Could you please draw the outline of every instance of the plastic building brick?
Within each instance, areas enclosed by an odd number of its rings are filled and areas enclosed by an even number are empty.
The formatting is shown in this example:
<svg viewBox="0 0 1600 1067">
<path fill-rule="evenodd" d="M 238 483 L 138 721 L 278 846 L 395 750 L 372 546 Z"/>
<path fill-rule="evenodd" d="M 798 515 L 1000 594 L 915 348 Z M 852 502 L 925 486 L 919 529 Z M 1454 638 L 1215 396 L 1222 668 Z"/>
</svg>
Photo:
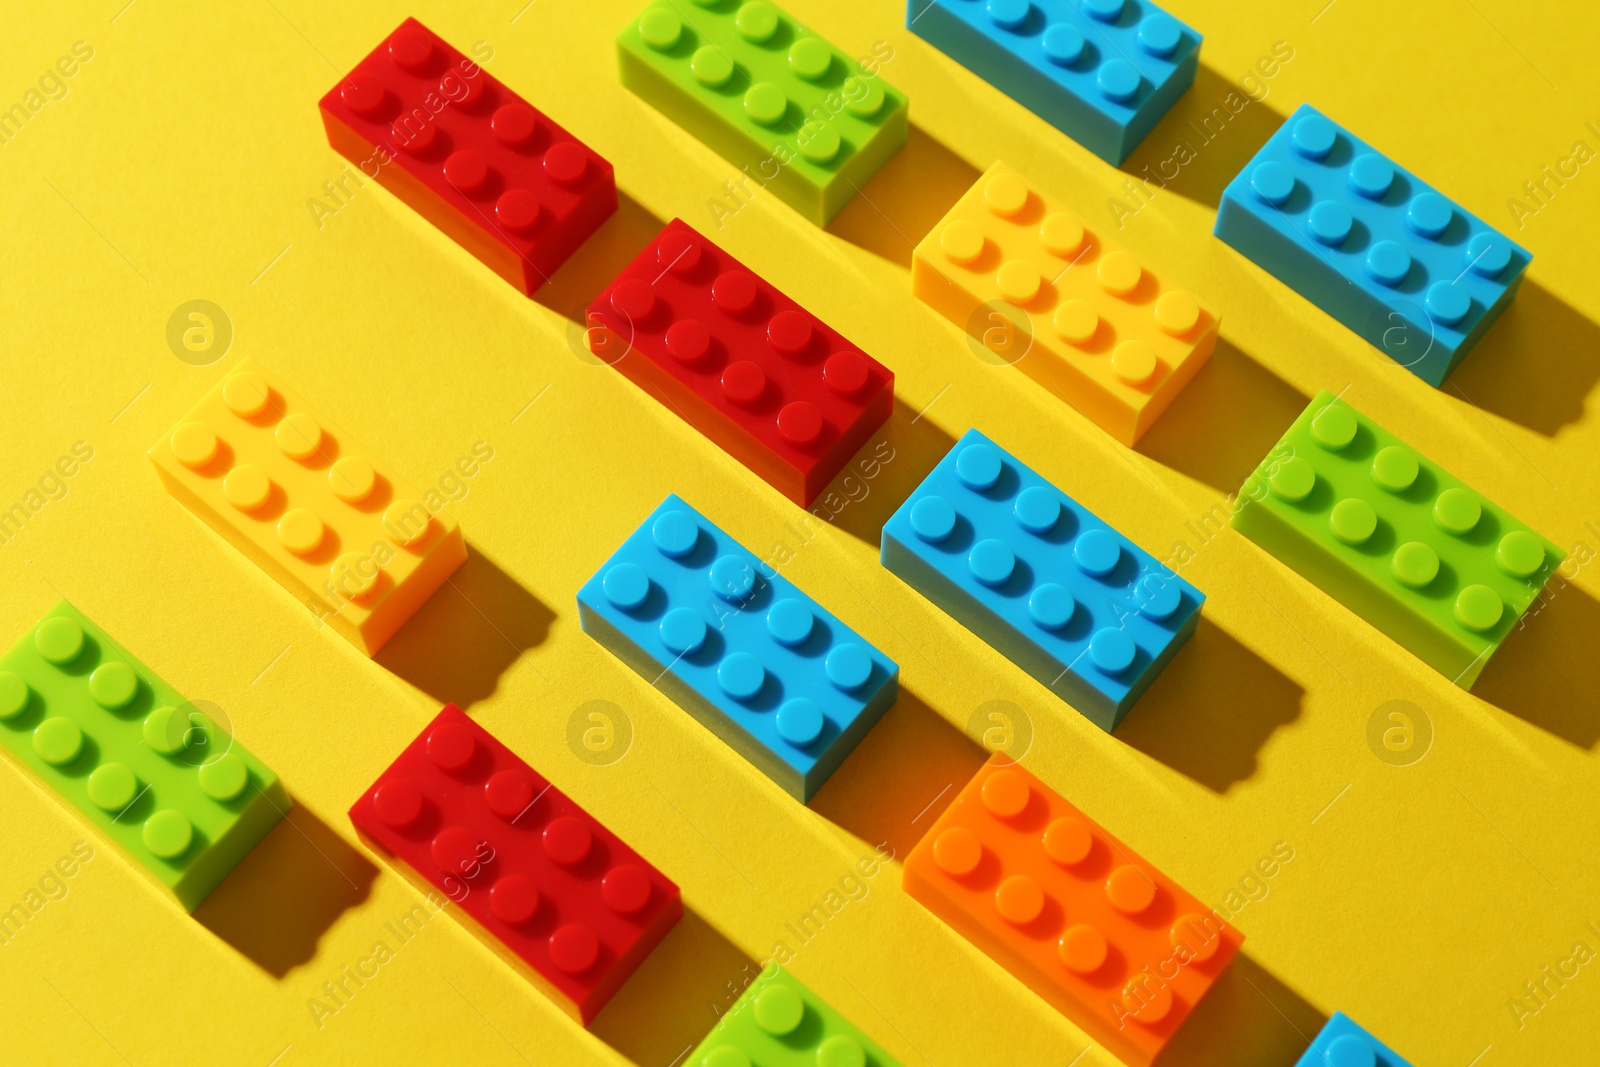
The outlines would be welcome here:
<svg viewBox="0 0 1600 1067">
<path fill-rule="evenodd" d="M 1242 946 L 1243 935 L 1027 771 L 996 752 L 905 859 L 903 889 L 1123 1061 L 1141 1067 L 1153 1062 Z"/>
<path fill-rule="evenodd" d="M 1329 393 L 1318 394 L 1244 484 L 1230 524 L 1456 684 L 1469 690 L 1490 659 L 1565 556 L 1556 546 Z"/>
<path fill-rule="evenodd" d="M 655 0 L 621 31 L 616 39 L 620 82 L 744 172 L 759 188 L 770 190 L 816 225 L 825 225 L 906 141 L 908 100 L 878 76 L 765 0 L 697 0 L 693 7 Z"/>
<path fill-rule="evenodd" d="M 0 744 L 192 913 L 293 805 L 276 775 L 240 745 L 196 704 L 191 703 L 65 600 L 58 602 L 0 661 Z"/>
<path fill-rule="evenodd" d="M 404 862 L 415 885 L 439 889 L 470 918 L 469 928 L 569 1014 L 587 1026 L 684 913 L 678 887 L 454 705 L 447 705 L 352 807 L 349 817 L 367 842 Z"/>
<path fill-rule="evenodd" d="M 1410 1067 L 1409 1063 L 1371 1035 L 1342 1012 L 1333 1015 L 1297 1062 L 1296 1067 Z"/>
<path fill-rule="evenodd" d="M 366 453 L 252 360 L 244 360 L 148 452 L 169 492 L 367 655 L 373 655 L 467 557 L 461 531 L 452 517 L 429 514 L 420 493 Z"/>
<path fill-rule="evenodd" d="M 881 563 L 1104 730 L 1112 731 L 1196 627 L 1205 595 L 977 431 L 969 430 L 883 526 Z"/>
<path fill-rule="evenodd" d="M 1532 254 L 1306 104 L 1301 106 L 1224 190 L 1214 233 L 1420 378 L 1437 387 L 1512 300 Z"/>
<path fill-rule="evenodd" d="M 893 373 L 680 220 L 673 220 L 592 304 L 588 313 L 588 342 L 594 353 L 681 414 L 689 423 L 793 501 L 806 508 L 888 418 L 893 406 Z"/>
<path fill-rule="evenodd" d="M 687 1059 L 684 1067 L 742 1067 L 749 1064 L 764 1067 L 901 1067 L 895 1059 L 779 965 L 771 964 L 746 990 Z"/>
<path fill-rule="evenodd" d="M 792 795 L 806 803 L 898 697 L 898 666 L 812 599 L 675 495 L 669 495 L 578 592 L 579 622 L 587 632 Z"/>
<path fill-rule="evenodd" d="M 1036 192 L 1010 167 L 997 161 L 915 248 L 912 267 L 913 293 L 1029 375 L 1125 445 L 1133 446 L 1210 356 L 1217 337 L 1219 316 L 1193 294 L 1164 282 L 1108 236 L 1085 227 L 1079 216 Z M 970 0 L 941 0 L 966 5 Z"/>
<path fill-rule="evenodd" d="M 1112 165 L 1122 162 L 1194 81 L 1202 37 L 1146 0 L 935 0 L 907 0 L 907 27 Z"/>
<path fill-rule="evenodd" d="M 523 293 L 530 295 L 615 211 L 617 199 L 612 165 L 413 18 L 407 20 L 321 99 L 320 109 L 331 146 Z"/>
</svg>

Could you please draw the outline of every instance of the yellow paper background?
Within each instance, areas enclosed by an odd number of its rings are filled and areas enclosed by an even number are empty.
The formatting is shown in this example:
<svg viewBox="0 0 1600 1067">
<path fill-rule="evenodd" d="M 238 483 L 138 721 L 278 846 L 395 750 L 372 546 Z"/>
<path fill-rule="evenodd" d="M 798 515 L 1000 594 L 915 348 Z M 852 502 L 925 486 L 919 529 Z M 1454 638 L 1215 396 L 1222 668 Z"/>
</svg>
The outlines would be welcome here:
<svg viewBox="0 0 1600 1067">
<path fill-rule="evenodd" d="M 298 805 L 192 919 L 164 900 L 116 853 L 14 765 L 0 772 L 0 909 L 19 902 L 86 836 L 96 852 L 0 951 L 0 989 L 9 1008 L 0 1058 L 17 1063 L 671 1063 L 707 1030 L 741 974 L 786 941 L 795 973 L 907 1064 L 1111 1064 L 1074 1028 L 900 892 L 897 863 L 827 896 L 880 841 L 902 856 L 981 759 L 967 724 L 1002 700 L 1033 737 L 1026 764 L 1203 900 L 1221 905 L 1279 841 L 1295 851 L 1238 916 L 1246 949 L 1176 1043 L 1173 1064 L 1291 1064 L 1329 1012 L 1345 1009 L 1418 1064 L 1577 1064 L 1596 1058 L 1600 980 L 1583 967 L 1517 1023 L 1507 1001 L 1583 943 L 1600 951 L 1595 749 L 1600 736 L 1600 504 L 1593 392 L 1600 374 L 1600 168 L 1583 167 L 1517 227 L 1506 202 L 1582 142 L 1600 149 L 1599 18 L 1589 4 L 1487 0 L 1181 0 L 1169 9 L 1205 34 L 1199 80 L 1121 171 L 1108 167 L 908 33 L 894 4 L 809 0 L 794 12 L 853 56 L 891 47 L 883 75 L 912 98 L 910 143 L 825 232 L 763 195 L 717 224 L 709 207 L 734 170 L 616 84 L 610 40 L 638 3 L 197 3 L 106 2 L 18 7 L 0 51 L 0 104 L 20 100 L 77 40 L 94 54 L 0 150 L 6 216 L 0 502 L 19 500 L 80 440 L 95 456 L 0 552 L 0 635 L 20 635 L 58 595 L 67 596 L 185 694 L 223 707 L 241 741 L 280 773 Z M 445 915 L 402 945 L 386 928 L 421 897 L 355 840 L 344 810 L 446 699 L 456 701 L 680 884 L 689 914 L 585 1034 Z M 1474 694 L 1460 692 L 1239 536 L 1200 529 L 1306 401 L 1331 388 L 1574 554 L 1548 603 L 1490 664 Z M 902 698 L 806 810 L 578 630 L 574 590 L 669 490 L 681 494 L 757 553 L 790 546 L 787 574 L 902 665 Z M 1195 550 L 1182 572 L 1210 596 L 1199 631 L 1113 737 L 1104 735 L 877 565 L 877 528 L 952 442 L 974 424 L 1152 552 Z M 883 434 L 895 456 L 828 525 L 799 528 L 797 510 L 614 371 L 576 356 L 573 315 L 672 216 L 684 217 L 895 370 L 899 403 Z M 1118 234 L 1151 268 L 1204 294 L 1224 315 L 1217 353 L 1136 451 L 1121 448 L 1015 370 L 977 360 L 956 329 L 909 296 L 909 250 L 984 167 L 1002 157 L 1103 228 L 1127 180 L 1183 138 L 1197 154 Z M 373 663 L 360 655 L 163 493 L 143 451 L 242 355 L 258 357 L 416 484 L 435 487 L 480 440 L 495 452 L 453 503 L 473 558 Z M 1285 114 L 1309 100 L 1535 252 L 1519 298 L 1441 391 L 1411 377 L 1210 235 L 1217 195 Z M 409 13 L 464 49 L 486 42 L 489 70 L 616 164 L 622 207 L 533 301 L 520 296 L 375 184 L 317 220 L 309 204 L 344 168 L 324 140 L 316 99 Z M 165 342 L 172 310 L 199 297 L 223 307 L 235 334 L 226 359 L 202 368 L 178 360 Z M 1412 701 L 1434 734 L 1422 761 L 1395 767 L 1368 748 L 1367 720 L 1388 700 Z M 632 742 L 607 766 L 579 759 L 568 720 L 596 699 L 621 708 Z M 1206 144 L 1195 130 L 1279 41 L 1294 54 Z M 395 954 L 321 1024 L 307 1003 L 383 940 Z M 834 903 L 837 913 L 804 945 L 784 924 Z"/>
</svg>

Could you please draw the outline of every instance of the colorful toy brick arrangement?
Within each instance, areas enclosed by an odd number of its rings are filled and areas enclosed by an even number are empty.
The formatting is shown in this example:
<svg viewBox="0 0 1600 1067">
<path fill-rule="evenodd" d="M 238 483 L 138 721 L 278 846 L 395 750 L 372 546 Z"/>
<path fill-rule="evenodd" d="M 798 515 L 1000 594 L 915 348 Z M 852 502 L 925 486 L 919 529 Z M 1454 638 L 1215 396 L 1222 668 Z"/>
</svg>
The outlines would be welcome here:
<svg viewBox="0 0 1600 1067">
<path fill-rule="evenodd" d="M 993 755 L 905 859 L 904 890 L 1128 1064 L 1150 1065 L 1238 952 L 1244 936 L 1021 766 Z M 349 810 L 354 827 L 406 877 L 459 903 L 469 926 L 552 1001 L 587 1026 L 684 913 L 678 887 L 455 706 L 447 705 Z M 669 494 L 576 594 L 581 627 L 802 804 L 809 800 L 898 697 L 897 664 L 677 496 Z M 1112 731 L 1196 627 L 1205 596 L 976 429 L 969 430 L 882 527 L 881 563 L 1106 731 Z M 1469 688 L 1563 558 L 1560 550 L 1338 399 L 1321 393 L 1245 483 L 1233 526 L 1441 673 Z M 890 416 L 894 374 L 682 221 L 673 220 L 588 308 L 589 346 L 791 501 L 807 507 Z M 373 655 L 466 558 L 461 530 L 252 360 L 238 362 L 149 453 L 169 492 L 367 655 Z M 0 744 L 192 912 L 292 804 L 275 774 L 64 600 L 0 659 Z M 1227 187 L 1215 233 L 1436 386 L 1513 298 L 1531 255 L 1305 105 Z M 912 293 L 965 329 L 984 306 L 1001 306 L 1038 350 L 1021 368 L 1131 448 L 1211 354 L 1220 316 L 997 161 L 914 249 Z M 531 295 L 617 207 L 612 166 L 418 22 L 409 18 L 320 101 L 329 144 L 354 162 L 380 156 L 379 181 L 496 273 Z M 823 226 L 907 139 L 907 98 L 765 0 L 696 0 L 693 6 L 653 1 L 615 39 L 622 84 Z M 1195 78 L 1201 36 L 1144 0 L 910 0 L 907 26 L 1105 159 L 1123 160 Z M 780 966 L 756 979 L 686 1061 L 699 1067 L 894 1065 L 887 1053 Z M 1406 1067 L 1401 1057 L 1337 1012 L 1299 1062 Z M 1425 342 L 1415 353 L 1389 344 L 1394 315 Z"/>
</svg>

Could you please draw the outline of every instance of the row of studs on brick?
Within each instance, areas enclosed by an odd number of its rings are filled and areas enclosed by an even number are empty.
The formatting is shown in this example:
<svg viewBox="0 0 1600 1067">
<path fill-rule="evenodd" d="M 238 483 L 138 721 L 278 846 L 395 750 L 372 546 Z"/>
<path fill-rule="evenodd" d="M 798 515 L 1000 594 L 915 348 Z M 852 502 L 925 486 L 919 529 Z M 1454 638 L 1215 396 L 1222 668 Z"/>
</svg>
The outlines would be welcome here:
<svg viewBox="0 0 1600 1067">
<path fill-rule="evenodd" d="M 324 431 L 312 415 L 302 412 L 282 416 L 273 430 L 274 440 L 285 456 L 300 463 L 322 455 Z M 326 474 L 330 489 L 338 499 L 353 506 L 369 498 L 377 487 L 377 475 L 369 461 L 358 455 L 346 455 L 331 463 Z M 263 469 L 253 464 L 239 464 L 223 474 L 223 495 L 238 511 L 250 513 L 264 506 L 271 497 L 272 479 Z M 327 533 L 323 520 L 309 508 L 297 507 L 286 510 L 276 524 L 277 539 L 286 550 L 303 557 L 317 551 Z M 193 470 L 202 470 L 216 458 L 220 445 L 216 432 L 203 422 L 184 422 L 174 430 L 168 442 L 177 460 Z M 222 394 L 226 407 L 242 419 L 250 419 L 267 409 L 272 397 L 271 389 L 259 375 L 246 371 L 233 376 L 223 383 Z M 397 499 L 385 509 L 381 525 L 391 541 L 402 547 L 415 547 L 425 540 L 432 524 L 415 521 L 426 510 L 415 500 Z M 342 554 L 329 569 L 333 579 L 345 594 L 359 599 L 376 587 L 376 564 L 358 551 Z"/>
<path fill-rule="evenodd" d="M 762 284 L 750 273 L 737 269 L 720 272 L 711 284 L 712 306 L 736 319 L 748 318 L 761 302 Z M 817 336 L 812 317 L 800 310 L 785 309 L 769 317 L 766 333 L 769 346 L 783 357 L 798 358 L 805 354 Z M 683 317 L 666 325 L 662 341 L 670 357 L 690 369 L 701 363 L 711 350 L 712 333 L 701 320 Z M 656 298 L 651 284 L 631 278 L 616 285 L 610 301 L 630 332 L 655 329 L 651 322 L 661 304 Z M 857 396 L 870 378 L 869 364 L 858 352 L 844 348 L 831 354 L 823 364 L 822 381 L 832 394 L 847 400 Z M 822 439 L 823 421 L 819 410 L 809 401 L 797 400 L 784 404 L 775 421 L 782 439 L 801 449 L 816 444 Z M 759 364 L 749 360 L 734 360 L 723 368 L 720 383 L 724 396 L 742 406 L 753 406 L 764 397 L 769 378 Z M 655 251 L 659 266 L 685 276 L 697 270 L 702 260 L 702 244 L 690 234 L 674 230 L 662 236 Z M 609 342 L 603 330 L 591 330 L 588 336 L 590 347 L 605 359 L 611 355 L 604 350 Z"/>
<path fill-rule="evenodd" d="M 45 717 L 34 729 L 30 743 L 40 759 L 57 767 L 71 764 L 83 751 L 85 736 L 79 724 L 68 716 Z M 89 801 L 106 812 L 120 812 L 141 795 L 136 774 L 123 763 L 113 761 L 99 764 L 85 782 Z M 88 696 L 98 705 L 112 712 L 129 705 L 138 693 L 140 679 L 127 663 L 109 659 L 96 666 L 87 679 Z M 140 833 L 145 846 L 156 856 L 173 861 L 189 849 L 194 827 L 183 813 L 168 808 L 155 811 L 145 822 Z M 44 621 L 34 633 L 34 648 L 45 661 L 63 669 L 77 659 L 84 647 L 84 633 L 72 619 L 57 617 Z M 226 753 L 199 766 L 196 777 L 202 794 L 220 803 L 232 800 L 243 791 L 248 781 L 248 769 L 238 754 Z M 142 723 L 142 740 L 154 751 L 171 757 L 187 748 L 192 722 L 170 705 L 154 709 Z M 0 670 L 0 721 L 10 721 L 27 708 L 32 697 L 27 683 L 14 672 Z"/>
<path fill-rule="evenodd" d="M 1042 537 L 1055 529 L 1063 509 L 1058 494 L 1042 486 L 1031 486 L 1019 493 L 1011 512 L 1018 525 L 1031 534 Z M 1072 543 L 1072 557 L 1079 570 L 1090 577 L 1103 578 L 1116 568 L 1121 559 L 1122 547 L 1110 533 L 1098 528 L 1083 531 Z M 974 579 L 989 587 L 1003 586 L 1015 572 L 1016 552 L 1000 539 L 988 538 L 978 541 L 968 553 L 968 568 Z M 1066 626 L 1077 609 L 1071 593 L 1060 584 L 1047 582 L 1033 587 L 1028 604 L 1030 619 L 1047 630 L 1058 630 Z M 909 515 L 913 531 L 924 541 L 936 545 L 950 537 L 956 527 L 957 511 L 944 497 L 935 495 L 917 501 Z M 1091 636 L 1088 658 L 1101 671 L 1115 675 L 1131 666 L 1138 652 L 1132 638 L 1120 628 L 1104 627 Z M 986 444 L 969 445 L 957 457 L 957 477 L 967 488 L 980 493 L 997 484 L 1004 464 L 998 452 Z M 1182 601 L 1178 586 L 1150 573 L 1136 583 L 1134 593 L 1142 614 L 1159 621 L 1171 617 Z"/>
<path fill-rule="evenodd" d="M 712 307 L 736 320 L 749 320 L 764 303 L 762 282 L 745 270 L 731 269 L 719 272 L 710 285 Z M 802 310 L 789 308 L 769 316 L 766 332 L 768 343 L 775 353 L 794 360 L 805 356 L 819 334 L 814 325 L 814 318 Z M 609 301 L 631 330 L 653 330 L 652 319 L 661 303 L 657 301 L 652 284 L 636 278 L 618 283 Z M 866 360 L 857 352 L 847 349 L 832 354 L 824 365 L 823 380 L 832 393 L 848 400 L 860 392 L 870 376 Z M 658 265 L 676 275 L 689 276 L 699 269 L 705 251 L 701 241 L 684 231 L 669 231 L 659 239 L 655 253 Z M 664 341 L 671 357 L 689 367 L 703 359 L 710 347 L 710 331 L 697 319 L 677 319 L 666 328 Z"/>
<path fill-rule="evenodd" d="M 1047 23 L 1039 42 L 1046 58 L 1058 66 L 1072 68 L 1096 54 L 1118 53 L 1097 65 L 1094 86 L 1101 95 L 1117 103 L 1129 104 L 1136 98 L 1143 81 L 1139 71 L 1110 37 L 1109 29 L 1099 31 L 1106 38 L 1105 47 L 1095 48 L 1078 27 L 1066 22 Z M 1182 27 L 1176 20 L 1162 12 L 1154 12 L 1141 18 L 1134 29 L 1134 39 L 1138 50 L 1162 60 L 1171 57 L 1182 40 Z M 1001 28 L 1014 32 L 1024 29 L 1034 8 L 1028 0 L 987 0 L 985 12 L 990 21 Z M 1124 0 L 1089 0 L 1076 6 L 1097 22 L 1112 24 L 1120 18 L 1126 5 Z"/>
<path fill-rule="evenodd" d="M 1057 211 L 1044 218 L 1037 231 L 1044 251 L 1067 262 L 1062 271 L 1072 268 L 1087 236 L 1081 222 L 1069 212 Z M 1022 259 L 1004 260 L 994 276 L 994 285 L 1005 299 L 1025 308 L 1043 292 L 1045 280 L 1037 265 Z M 1202 318 L 1198 299 L 1184 290 L 1169 290 L 1156 300 L 1151 313 L 1159 330 L 1173 337 L 1189 335 Z M 1105 253 L 1095 265 L 1095 277 L 1102 291 L 1114 297 L 1126 298 L 1138 288 L 1145 271 L 1133 254 L 1121 250 Z M 1100 329 L 1100 319 L 1091 302 L 1073 298 L 1056 305 L 1051 322 L 1061 339 L 1078 346 L 1088 344 Z M 979 260 L 988 242 L 978 225 L 960 218 L 947 224 L 940 232 L 939 247 L 949 261 L 965 267 Z M 1020 214 L 1032 195 L 1025 184 L 1014 174 L 997 174 L 985 184 L 983 201 L 990 213 L 1008 220 Z M 1132 340 L 1119 343 L 1111 358 L 1113 372 L 1129 385 L 1146 384 L 1158 365 L 1154 350 L 1144 341 Z"/>
<path fill-rule="evenodd" d="M 523 150 L 533 142 L 538 129 L 537 113 L 523 102 L 511 101 L 495 109 L 490 120 L 490 131 L 498 143 L 510 150 Z M 525 188 L 512 187 L 499 194 L 494 209 L 497 223 L 503 228 L 523 235 L 535 228 L 543 210 L 537 194 Z M 491 186 L 492 167 L 480 152 L 468 148 L 449 154 L 442 169 L 447 182 L 469 197 Z M 588 170 L 588 156 L 580 145 L 569 141 L 553 144 L 541 157 L 545 176 L 557 186 L 574 187 L 583 182 Z M 383 115 L 389 104 L 388 92 L 376 78 L 356 72 L 341 84 L 340 98 L 356 114 L 371 120 Z M 393 63 L 405 72 L 421 75 L 433 64 L 436 50 L 431 40 L 421 32 L 400 32 L 391 39 L 388 50 Z M 438 127 L 432 120 L 402 127 L 398 122 L 390 128 L 395 143 L 410 155 L 419 156 L 432 150 L 437 141 Z M 442 95 L 466 107 L 477 103 L 485 91 L 485 78 L 464 71 Z"/>
<path fill-rule="evenodd" d="M 781 87 L 770 81 L 752 81 L 748 72 L 740 72 L 747 87 L 742 96 L 742 109 L 750 121 L 770 128 L 784 121 L 790 100 Z M 831 48 L 818 37 L 796 37 L 787 51 L 787 67 L 796 77 L 813 82 L 821 80 L 830 71 L 833 61 Z M 646 45 L 659 52 L 668 52 L 678 44 L 684 32 L 684 19 L 673 8 L 663 6 L 650 8 L 639 17 L 639 32 Z M 820 166 L 833 162 L 844 142 L 832 123 L 811 119 L 800 126 L 795 144 L 803 157 Z M 738 67 L 723 49 L 707 43 L 694 51 L 689 60 L 690 73 L 705 89 L 717 90 L 731 83 Z M 773 38 L 781 21 L 776 8 L 763 0 L 751 0 L 741 6 L 735 16 L 735 32 L 748 43 L 759 45 Z M 882 110 L 887 95 L 876 81 L 854 76 L 846 79 L 840 92 L 842 107 L 855 117 L 870 121 Z"/>
<path fill-rule="evenodd" d="M 781 739 L 796 747 L 805 747 L 820 738 L 825 722 L 821 708 L 811 699 L 800 697 L 786 699 L 777 711 L 774 724 Z M 856 692 L 868 683 L 874 667 L 869 653 L 858 644 L 847 642 L 835 645 L 823 660 L 824 674 L 832 685 L 844 692 Z M 807 603 L 795 598 L 783 598 L 769 607 L 765 622 L 770 637 L 788 648 L 805 644 L 813 632 L 816 617 Z M 657 629 L 663 645 L 675 658 L 692 655 L 702 647 L 709 631 L 704 617 L 692 608 L 680 607 L 667 611 Z M 710 588 L 720 598 L 737 607 L 749 599 L 756 589 L 757 574 L 746 558 L 726 553 L 714 561 L 707 575 Z M 732 652 L 721 660 L 716 671 L 719 687 L 730 697 L 745 702 L 757 696 L 766 681 L 766 670 L 757 657 L 745 652 Z M 601 582 L 606 600 L 621 611 L 635 611 L 647 601 L 651 584 L 647 573 L 636 564 L 623 562 L 608 568 Z M 677 510 L 661 514 L 652 526 L 652 541 L 663 555 L 676 561 L 692 553 L 701 534 L 691 515 Z"/>
<path fill-rule="evenodd" d="M 1376 511 L 1367 500 L 1351 497 L 1338 500 L 1329 512 L 1329 532 L 1342 543 L 1355 547 L 1365 544 L 1376 532 L 1379 519 Z M 1449 488 L 1437 496 L 1430 510 L 1434 525 L 1445 533 L 1462 538 L 1475 529 L 1481 517 L 1481 505 L 1474 494 L 1462 488 Z M 1512 530 L 1499 539 L 1494 556 L 1497 568 L 1512 578 L 1527 579 L 1537 572 L 1544 560 L 1544 548 L 1537 537 L 1525 530 Z M 1436 550 L 1424 542 L 1412 541 L 1399 545 L 1389 562 L 1392 576 L 1404 586 L 1422 590 L 1435 580 L 1441 564 Z M 1372 481 L 1384 491 L 1399 494 L 1411 488 L 1421 471 L 1415 452 L 1402 446 L 1389 446 L 1376 452 L 1369 471 Z M 1473 583 L 1459 591 L 1453 610 L 1458 623 L 1479 633 L 1494 628 L 1504 612 L 1504 601 L 1491 587 Z M 1314 466 L 1303 456 L 1289 456 L 1278 462 L 1267 480 L 1272 491 L 1291 504 L 1309 497 L 1318 480 Z M 1331 404 L 1312 419 L 1311 436 L 1321 448 L 1336 453 L 1349 445 L 1355 437 L 1359 423 L 1349 408 Z"/>
<path fill-rule="evenodd" d="M 1455 210 L 1450 201 L 1436 192 L 1426 191 L 1413 196 L 1406 208 L 1406 226 L 1411 232 L 1425 239 L 1438 239 L 1450 225 Z M 1315 241 L 1332 248 L 1342 245 L 1354 227 L 1354 216 L 1346 205 L 1334 200 L 1321 200 L 1311 206 L 1306 227 Z M 1390 190 L 1397 173 L 1393 164 L 1380 154 L 1368 152 L 1353 159 L 1348 172 L 1351 191 L 1370 200 L 1378 200 Z M 1365 256 L 1364 269 L 1371 279 L 1390 288 L 1403 282 L 1413 263 L 1412 255 L 1399 243 L 1388 239 L 1375 241 Z M 1481 232 L 1470 239 L 1460 267 L 1487 278 L 1495 278 L 1510 264 L 1511 245 L 1495 233 Z M 1424 304 L 1431 318 L 1450 327 L 1464 320 L 1471 308 L 1471 299 L 1465 288 L 1452 279 L 1435 281 L 1424 294 Z M 1291 142 L 1297 154 L 1314 161 L 1325 160 L 1340 137 L 1335 126 L 1321 115 L 1307 115 L 1299 120 L 1291 132 Z M 1250 176 L 1250 188 L 1266 205 L 1281 209 L 1287 204 L 1298 183 L 1292 171 L 1284 164 L 1270 160 L 1257 164 Z"/>
<path fill-rule="evenodd" d="M 1069 874 L 1093 852 L 1098 839 L 1086 821 L 1062 816 L 1049 823 L 1038 843 L 1053 863 Z M 1075 974 L 1088 977 L 1101 969 L 1110 954 L 1105 932 L 1090 922 L 1068 924 L 1061 932 L 1056 951 L 1063 966 Z M 1132 864 L 1120 864 L 1110 872 L 1102 886 L 1106 902 L 1118 913 L 1134 918 L 1148 910 L 1156 900 L 1157 886 L 1147 875 Z M 961 880 L 977 869 L 986 850 L 978 834 L 963 826 L 946 828 L 933 842 L 934 864 L 951 879 Z M 1003 877 L 993 895 L 995 910 L 1007 923 L 1021 927 L 1034 922 L 1043 913 L 1046 895 L 1036 880 L 1026 875 Z M 1177 958 L 1185 962 L 1201 962 L 1214 956 L 1221 944 L 1208 915 L 1188 914 L 1179 917 L 1168 930 L 1168 941 Z M 983 810 L 1002 823 L 1021 814 L 1029 804 L 1032 790 L 1019 775 L 1003 769 L 990 775 L 979 792 Z M 1123 1002 L 1135 1019 L 1149 1026 L 1159 1022 L 1171 1011 L 1171 992 L 1134 978 L 1122 990 Z"/>
<path fill-rule="evenodd" d="M 783 1038 L 800 1030 L 808 1010 L 803 999 L 791 987 L 773 984 L 757 992 L 749 1006 L 756 1024 L 761 1031 L 775 1038 Z M 821 1067 L 863 1067 L 867 1062 L 866 1051 L 853 1036 L 837 1033 L 822 1041 L 816 1048 L 816 1063 Z M 750 1062 L 743 1049 L 735 1045 L 714 1047 L 705 1059 L 696 1062 L 702 1067 L 749 1067 Z"/>
<path fill-rule="evenodd" d="M 542 795 L 529 775 L 517 768 L 506 768 L 491 774 L 482 787 L 482 801 L 498 817 L 513 826 Z M 494 878 L 488 889 L 490 914 L 502 922 L 515 927 L 530 922 L 539 911 L 543 898 L 534 879 L 513 872 Z M 480 837 L 460 826 L 445 826 L 430 841 L 430 855 L 442 875 L 471 880 L 490 859 L 482 858 Z M 653 890 L 647 874 L 636 865 L 624 862 L 612 865 L 600 879 L 600 898 L 612 912 L 625 916 L 637 915 L 649 902 Z M 549 860 L 564 868 L 573 868 L 588 858 L 593 848 L 593 834 L 582 818 L 558 815 L 540 833 L 541 849 Z M 374 810 L 386 825 L 402 831 L 418 822 L 427 804 L 423 792 L 410 777 L 400 776 L 387 779 L 374 793 Z M 568 974 L 582 974 L 598 959 L 599 941 L 591 928 L 580 922 L 559 924 L 546 943 L 552 963 Z M 448 774 L 459 774 L 471 764 L 477 753 L 477 743 L 469 731 L 447 723 L 432 731 L 424 747 L 431 763 Z"/>
</svg>

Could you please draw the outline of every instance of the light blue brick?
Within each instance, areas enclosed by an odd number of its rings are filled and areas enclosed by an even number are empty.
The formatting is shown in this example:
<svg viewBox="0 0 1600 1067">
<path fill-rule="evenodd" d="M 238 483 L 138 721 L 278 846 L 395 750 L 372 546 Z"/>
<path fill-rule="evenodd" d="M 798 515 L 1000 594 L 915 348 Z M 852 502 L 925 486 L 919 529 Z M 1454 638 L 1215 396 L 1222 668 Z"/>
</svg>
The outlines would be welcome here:
<svg viewBox="0 0 1600 1067">
<path fill-rule="evenodd" d="M 1371 1035 L 1343 1013 L 1335 1013 L 1297 1062 L 1296 1067 L 1409 1067 L 1409 1063 Z"/>
<path fill-rule="evenodd" d="M 1109 163 L 1120 164 L 1194 81 L 1202 37 L 1147 0 L 935 0 L 907 0 L 907 27 Z"/>
<path fill-rule="evenodd" d="M 974 429 L 967 432 L 885 525 L 880 549 L 884 565 L 1103 729 L 1112 731 L 1196 627 L 1205 595 Z"/>
<path fill-rule="evenodd" d="M 1299 107 L 1224 191 L 1214 233 L 1435 388 L 1513 299 L 1532 254 L 1306 104 Z"/>
<path fill-rule="evenodd" d="M 673 494 L 669 495 L 578 592 L 580 625 L 588 633 L 803 803 L 808 801 L 898 697 L 898 666 L 794 585 Z"/>
</svg>

